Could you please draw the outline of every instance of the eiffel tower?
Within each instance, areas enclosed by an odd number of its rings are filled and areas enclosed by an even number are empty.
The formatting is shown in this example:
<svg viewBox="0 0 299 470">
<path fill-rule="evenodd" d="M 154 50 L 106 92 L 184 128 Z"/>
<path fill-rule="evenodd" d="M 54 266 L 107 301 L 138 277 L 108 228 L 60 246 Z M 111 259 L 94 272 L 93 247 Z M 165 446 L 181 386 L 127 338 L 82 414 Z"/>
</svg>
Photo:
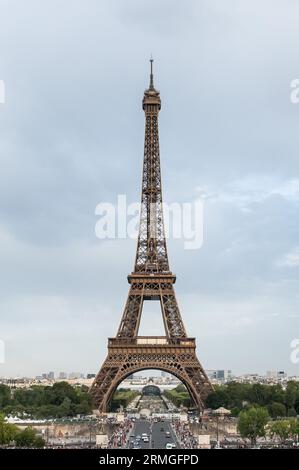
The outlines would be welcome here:
<svg viewBox="0 0 299 470">
<path fill-rule="evenodd" d="M 130 287 L 126 304 L 116 337 L 108 339 L 108 354 L 90 389 L 94 403 L 100 412 L 105 412 L 118 385 L 129 375 L 145 369 L 159 369 L 172 374 L 184 383 L 196 408 L 202 412 L 206 397 L 212 389 L 210 382 L 195 353 L 196 346 L 195 339 L 187 336 L 175 295 L 173 284 L 177 277 L 170 271 L 165 236 L 163 218 L 158 125 L 158 115 L 161 108 L 160 92 L 154 88 L 153 71 L 153 59 L 150 59 L 150 84 L 143 97 L 143 109 L 145 113 L 145 134 L 140 223 L 134 271 L 127 277 Z M 161 308 L 165 332 L 165 336 L 139 336 L 138 333 L 144 300 L 159 301 Z"/>
</svg>

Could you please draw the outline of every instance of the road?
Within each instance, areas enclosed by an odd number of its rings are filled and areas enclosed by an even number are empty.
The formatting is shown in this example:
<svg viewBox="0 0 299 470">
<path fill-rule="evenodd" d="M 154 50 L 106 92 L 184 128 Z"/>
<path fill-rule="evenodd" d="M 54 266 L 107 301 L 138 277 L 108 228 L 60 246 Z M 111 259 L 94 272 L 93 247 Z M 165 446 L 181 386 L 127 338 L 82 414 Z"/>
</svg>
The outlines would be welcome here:
<svg viewBox="0 0 299 470">
<path fill-rule="evenodd" d="M 140 410 L 145 409 L 150 409 L 152 413 L 153 412 L 162 413 L 168 410 L 164 402 L 161 398 L 160 396 L 147 396 L 143 395 L 140 400 L 138 405 L 138 409 Z"/>
<path fill-rule="evenodd" d="M 135 420 L 134 427 L 129 440 L 128 447 L 132 446 L 135 439 L 137 435 L 141 435 L 146 432 L 149 438 L 149 443 L 141 441 L 139 443 L 142 449 L 165 449 L 167 443 L 174 443 L 178 449 L 179 445 L 175 436 L 173 429 L 168 421 L 160 422 L 151 422 L 147 420 L 143 419 L 144 420 Z M 170 437 L 166 437 L 166 432 L 170 432 Z"/>
</svg>

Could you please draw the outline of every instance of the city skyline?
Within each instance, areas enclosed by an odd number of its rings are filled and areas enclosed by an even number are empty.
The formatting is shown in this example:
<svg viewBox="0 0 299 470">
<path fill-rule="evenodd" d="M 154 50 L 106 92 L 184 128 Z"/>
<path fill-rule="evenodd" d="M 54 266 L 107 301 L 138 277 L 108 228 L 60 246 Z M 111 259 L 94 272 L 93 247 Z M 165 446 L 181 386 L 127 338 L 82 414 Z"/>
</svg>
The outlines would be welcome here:
<svg viewBox="0 0 299 470">
<path fill-rule="evenodd" d="M 69 380 L 79 378 L 92 378 L 96 375 L 96 371 L 67 371 L 53 370 L 55 371 L 40 372 L 34 375 L 22 375 L 18 374 L 13 376 L 13 375 L 0 376 L 0 379 L 5 379 L 24 378 L 28 379 L 49 378 L 52 373 L 51 379 L 57 379 L 61 380 L 65 379 Z M 278 369 L 270 369 L 262 372 L 254 371 L 246 371 L 243 373 L 236 374 L 230 369 L 206 369 L 206 373 L 209 375 L 214 372 L 221 372 L 228 373 L 228 377 L 234 378 L 257 375 L 261 377 L 281 377 L 285 376 L 286 378 L 295 377 L 299 377 L 299 375 L 290 373 L 286 370 Z M 148 370 L 141 370 L 133 374 L 136 377 L 143 377 L 154 378 L 162 376 L 165 374 L 177 379 L 173 374 L 156 369 L 150 369 Z M 130 375 L 126 378 L 129 379 Z"/>
<path fill-rule="evenodd" d="M 240 373 L 279 369 L 298 375 L 299 364 L 291 362 L 291 343 L 298 335 L 298 293 L 299 247 L 298 242 L 299 172 L 297 152 L 299 106 L 290 102 L 290 82 L 299 75 L 294 59 L 299 36 L 297 23 L 299 5 L 284 7 L 278 1 L 250 2 L 237 8 L 228 0 L 225 7 L 218 1 L 189 2 L 188 6 L 168 0 L 141 7 L 137 1 L 130 1 L 125 8 L 118 2 L 80 4 L 44 2 L 42 7 L 29 0 L 22 6 L 13 0 L 2 13 L 1 43 L 6 45 L 0 60 L 0 79 L 5 81 L 6 99 L 0 106 L 1 143 L 0 212 L 0 303 L 1 319 L 0 340 L 5 344 L 5 362 L 0 364 L 0 375 L 36 375 L 43 370 L 98 370 L 106 354 L 107 338 L 114 335 L 123 309 L 128 287 L 126 276 L 132 271 L 136 242 L 130 239 L 99 240 L 94 232 L 97 219 L 95 209 L 100 202 L 116 203 L 118 194 L 126 194 L 129 202 L 139 201 L 143 148 L 144 121 L 141 106 L 143 91 L 148 85 L 148 59 L 152 51 L 155 58 L 155 82 L 162 95 L 162 109 L 160 123 L 161 162 L 165 202 L 204 201 L 204 242 L 199 250 L 184 250 L 183 240 L 168 240 L 171 269 L 178 275 L 176 291 L 187 332 L 196 337 L 198 354 L 205 369 L 215 369 L 221 357 L 222 367 Z M 158 335 L 163 322 L 156 311 L 151 311 L 141 326 L 142 333 Z M 27 30 L 30 17 L 31 35 Z"/>
</svg>

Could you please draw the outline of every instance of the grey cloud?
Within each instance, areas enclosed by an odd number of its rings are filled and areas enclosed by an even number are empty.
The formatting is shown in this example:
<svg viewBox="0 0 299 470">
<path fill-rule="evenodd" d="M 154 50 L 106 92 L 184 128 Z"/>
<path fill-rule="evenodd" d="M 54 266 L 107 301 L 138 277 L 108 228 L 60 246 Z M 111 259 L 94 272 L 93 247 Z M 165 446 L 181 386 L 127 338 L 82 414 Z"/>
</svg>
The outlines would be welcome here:
<svg viewBox="0 0 299 470">
<path fill-rule="evenodd" d="M 126 275 L 133 267 L 135 242 L 131 240 L 99 241 L 94 234 L 96 204 L 106 201 L 115 202 L 118 194 L 127 194 L 129 202 L 139 200 L 144 128 L 141 98 L 148 81 L 148 57 L 152 51 L 155 58 L 155 81 L 161 93 L 160 137 L 165 201 L 187 201 L 205 195 L 205 240 L 202 248 L 194 252 L 184 250 L 182 240 L 168 242 L 171 264 L 178 277 L 176 288 L 187 330 L 195 332 L 200 345 L 199 356 L 207 368 L 224 367 L 240 372 L 279 368 L 295 371 L 289 361 L 288 348 L 298 324 L 298 267 L 289 265 L 296 257 L 298 242 L 298 106 L 290 104 L 290 81 L 298 76 L 297 54 L 299 6 L 291 1 L 245 1 L 221 0 L 145 2 L 136 1 L 33 1 L 20 2 L 0 0 L 1 14 L 0 43 L 0 79 L 5 79 L 7 95 L 6 105 L 0 105 L 0 277 L 1 338 L 7 342 L 7 363 L 0 366 L 0 374 L 36 374 L 47 368 L 96 370 L 106 351 L 106 337 L 116 332 L 127 293 Z M 250 358 L 244 348 L 254 348 Z"/>
</svg>

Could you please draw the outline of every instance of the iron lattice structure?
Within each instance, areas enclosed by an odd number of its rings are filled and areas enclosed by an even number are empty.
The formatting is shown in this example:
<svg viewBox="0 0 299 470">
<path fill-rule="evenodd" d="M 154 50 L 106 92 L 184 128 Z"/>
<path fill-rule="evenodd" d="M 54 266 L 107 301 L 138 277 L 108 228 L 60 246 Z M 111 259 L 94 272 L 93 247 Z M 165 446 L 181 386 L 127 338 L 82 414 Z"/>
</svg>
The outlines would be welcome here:
<svg viewBox="0 0 299 470">
<path fill-rule="evenodd" d="M 212 389 L 210 382 L 202 366 L 198 360 L 195 351 L 196 347 L 194 338 L 188 338 L 176 299 L 173 285 L 176 279 L 175 275 L 170 271 L 167 250 L 163 217 L 158 121 L 158 117 L 161 106 L 160 93 L 155 89 L 153 79 L 153 62 L 151 58 L 150 86 L 144 93 L 143 102 L 143 109 L 145 113 L 145 135 L 142 186 L 140 223 L 134 271 L 128 277 L 130 288 L 123 314 L 116 337 L 108 339 L 108 354 L 90 389 L 94 402 L 101 412 L 105 412 L 116 388 L 128 375 L 144 369 L 160 369 L 175 375 L 185 384 L 195 405 L 199 410 L 203 409 L 205 398 Z M 153 337 L 146 337 L 138 336 L 143 304 L 144 300 L 154 300 L 160 302 L 165 332 L 165 336 Z"/>
</svg>

